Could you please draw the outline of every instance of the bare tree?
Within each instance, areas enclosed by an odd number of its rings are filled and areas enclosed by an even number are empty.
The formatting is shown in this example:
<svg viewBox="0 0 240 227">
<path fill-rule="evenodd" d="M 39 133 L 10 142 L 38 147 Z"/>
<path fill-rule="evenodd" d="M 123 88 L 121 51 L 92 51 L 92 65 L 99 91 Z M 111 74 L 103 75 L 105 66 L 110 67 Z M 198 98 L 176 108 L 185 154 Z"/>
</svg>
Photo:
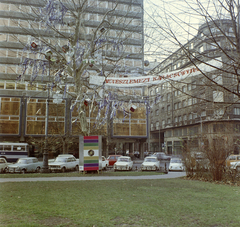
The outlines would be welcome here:
<svg viewBox="0 0 240 227">
<path fill-rule="evenodd" d="M 134 17 L 134 12 L 124 8 L 125 14 L 117 11 L 123 7 L 118 1 L 109 3 L 110 7 L 104 9 L 104 13 L 98 14 L 95 8 L 105 2 L 100 2 L 85 0 L 72 0 L 60 1 L 54 0 L 34 2 L 26 0 L 23 5 L 19 7 L 21 10 L 16 19 L 11 19 L 12 23 L 18 24 L 18 29 L 29 38 L 20 40 L 19 41 L 24 47 L 22 55 L 22 62 L 23 70 L 17 79 L 19 81 L 30 81 L 33 87 L 36 81 L 42 80 L 49 84 L 42 90 L 49 91 L 48 96 L 57 95 L 59 99 L 67 96 L 72 96 L 74 100 L 70 108 L 72 110 L 76 109 L 78 114 L 75 121 L 79 121 L 80 133 L 84 135 L 89 135 L 91 131 L 86 116 L 98 111 L 99 106 L 95 105 L 96 101 L 103 100 L 108 92 L 104 87 L 104 82 L 107 77 L 131 70 L 126 62 L 133 57 L 139 56 L 138 59 L 142 59 L 141 50 L 136 54 L 129 51 L 127 46 L 135 43 L 131 38 L 134 31 L 141 36 L 141 32 L 142 28 L 137 25 L 130 25 Z M 91 80 L 91 76 L 101 76 L 102 79 L 98 81 Z M 95 131 L 102 128 L 102 124 L 95 124 Z M 105 105 L 105 116 L 108 109 Z M 96 115 L 96 122 L 100 115 Z"/>
</svg>

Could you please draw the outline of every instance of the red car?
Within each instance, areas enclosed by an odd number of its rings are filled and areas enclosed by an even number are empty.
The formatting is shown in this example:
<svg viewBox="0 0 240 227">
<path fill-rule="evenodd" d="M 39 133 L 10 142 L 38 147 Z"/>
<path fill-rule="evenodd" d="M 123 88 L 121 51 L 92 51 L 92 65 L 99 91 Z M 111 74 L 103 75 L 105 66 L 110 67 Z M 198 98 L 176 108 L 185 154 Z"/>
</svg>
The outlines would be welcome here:
<svg viewBox="0 0 240 227">
<path fill-rule="evenodd" d="M 115 162 L 116 162 L 118 158 L 122 156 L 123 155 L 109 155 L 109 157 L 107 158 L 109 162 L 109 166 L 113 166 Z"/>
</svg>

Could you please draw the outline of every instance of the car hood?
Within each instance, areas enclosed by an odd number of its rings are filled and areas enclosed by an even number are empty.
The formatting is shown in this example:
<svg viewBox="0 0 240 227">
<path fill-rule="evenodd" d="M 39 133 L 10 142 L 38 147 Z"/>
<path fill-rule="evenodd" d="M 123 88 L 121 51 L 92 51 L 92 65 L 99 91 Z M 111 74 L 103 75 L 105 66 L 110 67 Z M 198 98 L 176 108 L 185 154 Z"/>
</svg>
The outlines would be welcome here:
<svg viewBox="0 0 240 227">
<path fill-rule="evenodd" d="M 130 164 L 130 162 L 116 162 L 115 165 L 120 166 L 125 166 Z"/>
<path fill-rule="evenodd" d="M 171 163 L 170 162 L 169 167 L 171 166 L 174 167 L 178 167 L 183 166 L 183 163 Z"/>
<path fill-rule="evenodd" d="M 25 166 L 28 164 L 22 164 L 18 163 L 20 164 L 11 164 L 7 166 L 10 168 L 15 168 Z"/>
<path fill-rule="evenodd" d="M 152 166 L 157 165 L 159 164 L 156 162 L 143 162 L 142 165 L 148 166 Z"/>
<path fill-rule="evenodd" d="M 64 165 L 66 163 L 60 162 L 52 162 L 48 165 L 55 166 Z"/>
</svg>

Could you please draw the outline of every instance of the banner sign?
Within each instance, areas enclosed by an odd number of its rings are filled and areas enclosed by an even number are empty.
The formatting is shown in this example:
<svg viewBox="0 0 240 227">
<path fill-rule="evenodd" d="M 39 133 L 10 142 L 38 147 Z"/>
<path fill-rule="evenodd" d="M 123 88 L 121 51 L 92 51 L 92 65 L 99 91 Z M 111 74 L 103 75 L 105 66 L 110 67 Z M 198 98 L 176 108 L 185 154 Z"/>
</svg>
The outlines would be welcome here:
<svg viewBox="0 0 240 227">
<path fill-rule="evenodd" d="M 194 76 L 198 75 L 202 73 L 206 73 L 217 69 L 221 67 L 222 63 L 220 59 L 214 59 L 206 63 L 202 63 L 198 66 L 197 67 L 195 66 L 175 71 L 164 73 L 158 76 L 145 76 L 122 78 L 114 78 L 116 77 L 109 78 L 109 77 L 104 80 L 104 77 L 95 76 L 91 76 L 90 79 L 90 83 L 92 84 L 96 84 L 100 85 L 100 84 L 105 82 L 105 86 L 122 87 L 134 87 L 145 86 L 154 85 L 165 82 L 170 81 L 177 81 L 182 80 L 188 77 L 189 76 Z"/>
</svg>

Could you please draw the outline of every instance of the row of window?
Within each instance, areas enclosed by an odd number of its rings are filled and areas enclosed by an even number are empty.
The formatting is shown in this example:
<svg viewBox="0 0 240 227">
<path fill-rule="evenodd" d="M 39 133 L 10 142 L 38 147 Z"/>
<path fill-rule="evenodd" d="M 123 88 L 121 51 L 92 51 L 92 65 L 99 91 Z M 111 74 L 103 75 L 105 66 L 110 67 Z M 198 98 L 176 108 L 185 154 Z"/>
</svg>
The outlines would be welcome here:
<svg viewBox="0 0 240 227">
<path fill-rule="evenodd" d="M 89 0 L 88 1 L 88 5 L 91 7 L 110 8 L 115 8 L 115 6 L 116 6 L 116 10 L 127 11 L 141 12 L 141 6 L 137 5 L 124 4 L 111 2 L 107 1 Z M 34 12 L 37 8 L 29 6 L 22 5 L 18 5 L 10 4 L 0 3 L 0 8 L 5 11 L 25 12 L 30 12 L 28 13 Z M 61 0 L 62 3 L 69 3 L 69 0 Z M 117 7 L 116 5 L 117 4 Z"/>
<path fill-rule="evenodd" d="M 174 119 L 174 123 L 182 123 L 182 121 L 185 122 L 188 120 L 193 120 L 197 118 L 198 117 L 205 117 L 207 113 L 205 112 L 207 111 L 202 111 L 200 114 L 200 116 L 196 113 L 185 114 L 181 116 L 175 116 Z M 214 110 L 214 112 L 213 117 L 217 118 L 218 117 L 222 117 L 224 113 L 224 109 L 220 109 L 222 108 Z M 240 107 L 237 107 L 233 108 L 233 114 L 236 115 L 240 116 Z M 162 120 L 161 125 L 162 128 L 165 128 L 166 124 L 166 121 L 164 120 Z M 159 130 L 160 128 L 160 124 L 158 120 L 155 125 L 156 125 L 156 130 Z M 171 124 L 171 118 L 167 118 L 167 124 Z M 151 129 L 154 130 L 154 125 L 155 124 L 151 123 Z"/>
</svg>

